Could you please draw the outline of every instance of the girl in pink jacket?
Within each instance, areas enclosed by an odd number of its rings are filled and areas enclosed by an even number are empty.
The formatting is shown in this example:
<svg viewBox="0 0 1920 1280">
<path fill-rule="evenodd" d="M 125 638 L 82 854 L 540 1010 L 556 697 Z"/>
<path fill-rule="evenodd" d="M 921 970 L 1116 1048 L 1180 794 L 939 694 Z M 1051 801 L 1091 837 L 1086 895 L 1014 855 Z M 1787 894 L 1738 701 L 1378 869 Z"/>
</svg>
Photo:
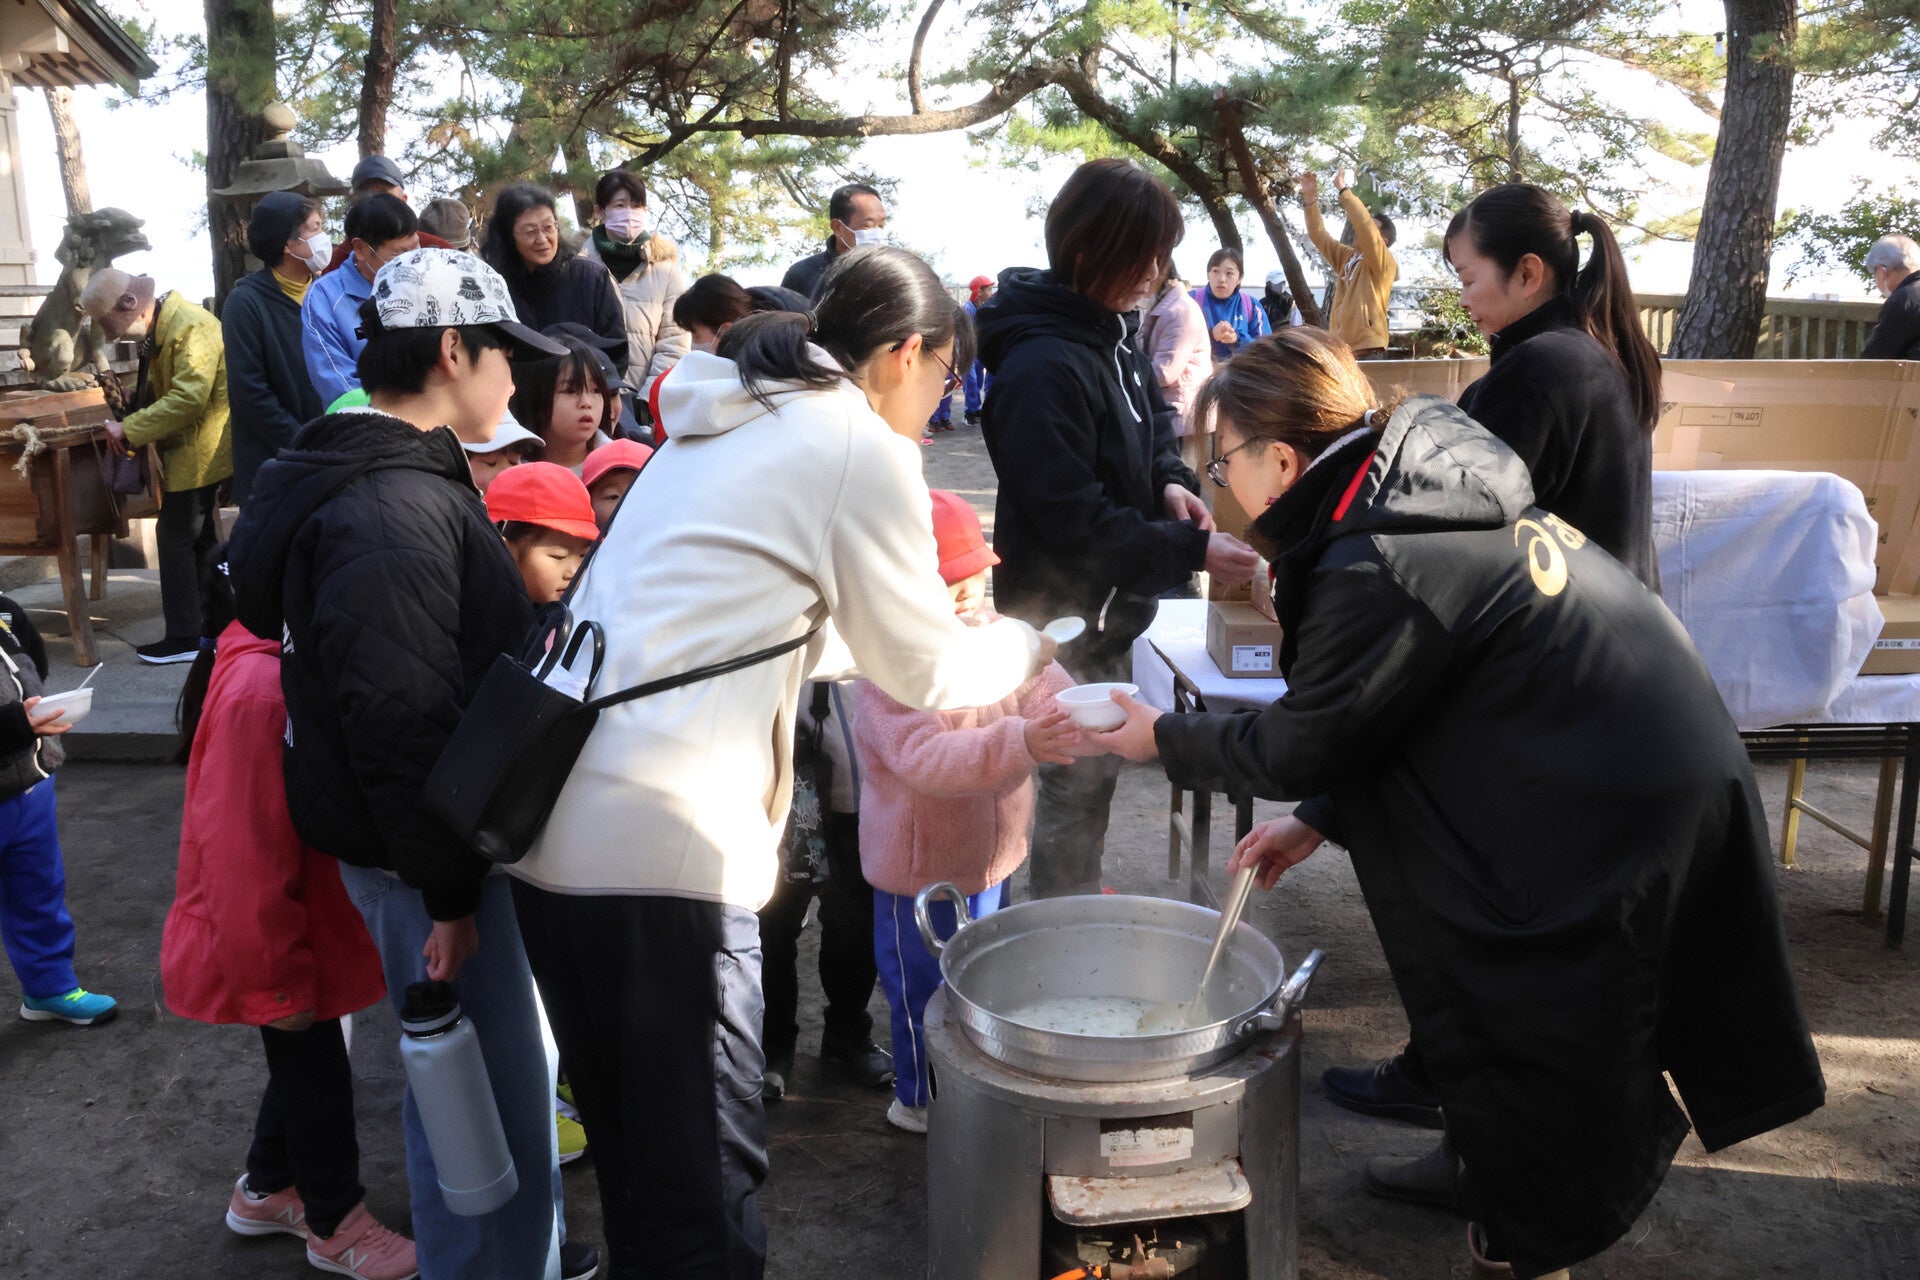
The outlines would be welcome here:
<svg viewBox="0 0 1920 1280">
<path fill-rule="evenodd" d="M 862 776 L 859 837 L 862 871 L 875 893 L 875 952 L 880 981 L 890 1005 L 895 1079 L 888 1120 L 903 1129 L 924 1134 L 929 1093 L 923 1030 L 925 1006 L 942 981 L 937 960 L 926 951 L 914 920 L 914 896 L 928 884 L 950 880 L 966 895 L 974 919 L 1006 905 L 1006 882 L 1027 856 L 1035 793 L 1033 775 L 1040 762 L 1069 764 L 1079 735 L 1053 697 L 1075 682 L 1055 662 L 997 704 L 955 712 L 915 712 L 864 681 L 859 692 L 855 745 Z M 941 562 L 959 616 L 985 624 L 994 616 L 984 608 L 987 568 L 997 561 L 969 504 L 953 493 L 933 490 L 933 521 Z M 942 900 L 932 906 L 933 923 L 945 935 L 956 925 L 951 904 Z"/>
</svg>

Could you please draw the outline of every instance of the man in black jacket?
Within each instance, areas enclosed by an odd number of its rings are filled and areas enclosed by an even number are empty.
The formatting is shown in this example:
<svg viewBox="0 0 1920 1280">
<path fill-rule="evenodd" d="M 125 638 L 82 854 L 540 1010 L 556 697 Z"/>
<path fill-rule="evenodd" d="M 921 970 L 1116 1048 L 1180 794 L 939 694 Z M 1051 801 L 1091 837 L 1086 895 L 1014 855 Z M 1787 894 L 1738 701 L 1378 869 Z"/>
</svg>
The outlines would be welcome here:
<svg viewBox="0 0 1920 1280">
<path fill-rule="evenodd" d="M 1906 235 L 1883 236 L 1870 249 L 1864 263 L 1880 293 L 1886 299 L 1874 329 L 1861 353 L 1863 358 L 1920 360 L 1920 245 Z"/>
<path fill-rule="evenodd" d="M 266 265 L 238 281 L 222 310 L 221 323 L 226 355 L 234 457 L 233 500 L 244 505 L 260 466 L 291 442 L 302 425 L 319 416 L 323 406 L 309 376 L 302 348 L 302 303 L 316 273 L 314 263 L 324 266 L 330 249 L 320 229 L 321 207 L 317 202 L 288 192 L 269 192 L 250 216 L 247 234 L 249 251 Z M 309 231 L 322 237 L 319 248 L 307 238 Z"/>
<path fill-rule="evenodd" d="M 421 806 L 421 786 L 495 657 L 520 646 L 533 616 L 518 573 L 472 484 L 463 442 L 489 440 L 512 392 L 509 352 L 558 355 L 560 346 L 519 324 L 503 280 L 470 254 L 430 249 L 403 255 L 381 269 L 363 313 L 368 340 L 357 367 L 371 406 L 319 417 L 262 471 L 229 546 L 239 617 L 255 634 L 286 636 L 282 673 L 289 723 L 285 763 L 290 814 L 305 841 L 342 861 L 342 877 L 381 952 L 389 994 L 398 1010 L 410 985 L 425 979 L 452 982 L 476 1030 L 519 1179 L 519 1190 L 503 1208 L 474 1218 L 449 1212 L 412 1098 L 403 1110 L 417 1254 L 428 1275 L 557 1277 L 552 1091 L 530 976 L 506 882 Z"/>
<path fill-rule="evenodd" d="M 878 191 L 866 184 L 852 183 L 837 189 L 830 199 L 830 238 L 822 250 L 794 264 L 782 279 L 781 285 L 817 301 L 821 284 L 828 268 L 838 256 L 860 246 L 883 243 L 887 212 Z"/>
</svg>

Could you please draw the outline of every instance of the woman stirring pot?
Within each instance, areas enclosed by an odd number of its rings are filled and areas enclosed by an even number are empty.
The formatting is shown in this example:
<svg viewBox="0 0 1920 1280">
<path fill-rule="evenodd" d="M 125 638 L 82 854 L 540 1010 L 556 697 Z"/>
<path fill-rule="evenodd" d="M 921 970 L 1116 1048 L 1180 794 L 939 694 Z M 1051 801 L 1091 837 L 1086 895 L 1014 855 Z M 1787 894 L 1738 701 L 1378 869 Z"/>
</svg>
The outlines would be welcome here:
<svg viewBox="0 0 1920 1280">
<path fill-rule="evenodd" d="M 1468 1238 L 1482 1275 L 1551 1276 L 1619 1239 L 1653 1195 L 1691 1123 L 1711 1151 L 1793 1121 L 1822 1105 L 1825 1087 L 1787 963 L 1761 803 L 1744 749 L 1705 669 L 1674 617 L 1627 570 L 1570 524 L 1539 509 L 1522 459 L 1453 405 L 1428 397 L 1380 407 L 1347 348 L 1315 330 L 1295 329 L 1252 344 L 1202 388 L 1197 410 L 1218 412 L 1216 476 L 1257 519 L 1252 532 L 1272 560 L 1288 693 L 1262 713 L 1173 716 L 1121 697 L 1130 719 L 1104 741 L 1129 760 L 1161 759 L 1174 780 L 1276 799 L 1322 798 L 1309 811 L 1261 824 L 1236 848 L 1232 869 L 1258 864 L 1266 887 L 1330 838 L 1347 847 L 1463 1166 L 1478 1220 Z M 1676 1107 L 1662 1072 L 1677 1084 L 1688 1111 Z"/>
<path fill-rule="evenodd" d="M 762 1104 L 760 941 L 756 912 L 771 896 L 790 798 L 795 721 L 802 678 L 840 680 L 857 668 L 892 698 L 920 709 L 958 709 L 1002 700 L 1053 657 L 1054 643 L 1021 621 L 963 624 L 941 577 L 917 441 L 930 412 L 973 356 L 965 318 L 928 265 L 903 250 L 880 247 L 847 252 L 828 270 L 813 318 L 783 311 L 747 317 L 728 330 L 716 354 L 690 353 L 660 388 L 673 439 L 651 459 L 584 574 L 571 610 L 605 627 L 606 659 L 594 692 L 607 693 L 773 648 L 831 624 L 807 648 L 606 710 L 592 732 L 537 844 L 512 871 L 526 948 L 594 1147 L 612 1276 L 758 1278 L 767 1242 L 754 1194 L 767 1171 Z"/>
</svg>

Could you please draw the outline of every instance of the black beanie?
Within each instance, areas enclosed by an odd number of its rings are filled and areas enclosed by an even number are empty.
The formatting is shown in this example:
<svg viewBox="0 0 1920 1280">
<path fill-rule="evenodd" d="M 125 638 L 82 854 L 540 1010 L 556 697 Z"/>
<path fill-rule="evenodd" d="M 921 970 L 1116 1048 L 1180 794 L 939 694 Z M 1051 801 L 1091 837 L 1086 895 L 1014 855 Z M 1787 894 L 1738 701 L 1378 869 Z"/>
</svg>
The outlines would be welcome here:
<svg viewBox="0 0 1920 1280">
<path fill-rule="evenodd" d="M 249 220 L 246 236 L 249 252 L 267 266 L 276 266 L 281 260 L 285 246 L 305 220 L 307 201 L 293 192 L 277 191 L 266 194 L 254 208 Z"/>
</svg>

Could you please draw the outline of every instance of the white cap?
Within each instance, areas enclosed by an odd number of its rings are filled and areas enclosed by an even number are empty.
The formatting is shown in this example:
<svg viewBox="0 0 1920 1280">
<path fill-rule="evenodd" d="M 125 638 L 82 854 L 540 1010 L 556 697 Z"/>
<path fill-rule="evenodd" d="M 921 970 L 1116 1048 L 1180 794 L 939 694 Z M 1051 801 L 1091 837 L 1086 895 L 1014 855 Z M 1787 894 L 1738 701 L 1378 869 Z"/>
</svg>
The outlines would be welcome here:
<svg viewBox="0 0 1920 1280">
<path fill-rule="evenodd" d="M 1266 283 L 1269 287 L 1280 288 L 1286 288 L 1288 283 L 1284 271 L 1277 270 L 1269 273 L 1266 279 Z"/>
<path fill-rule="evenodd" d="M 375 277 L 373 292 L 380 324 L 387 329 L 477 326 L 494 326 L 525 352 L 545 356 L 566 355 L 567 347 L 520 323 L 505 281 L 497 272 L 473 254 L 449 249 L 423 248 L 402 255 L 386 263 Z"/>
<path fill-rule="evenodd" d="M 462 442 L 462 447 L 471 454 L 490 454 L 505 448 L 528 444 L 543 445 L 541 437 L 523 427 L 509 411 L 503 417 L 490 440 L 483 443 Z"/>
</svg>

